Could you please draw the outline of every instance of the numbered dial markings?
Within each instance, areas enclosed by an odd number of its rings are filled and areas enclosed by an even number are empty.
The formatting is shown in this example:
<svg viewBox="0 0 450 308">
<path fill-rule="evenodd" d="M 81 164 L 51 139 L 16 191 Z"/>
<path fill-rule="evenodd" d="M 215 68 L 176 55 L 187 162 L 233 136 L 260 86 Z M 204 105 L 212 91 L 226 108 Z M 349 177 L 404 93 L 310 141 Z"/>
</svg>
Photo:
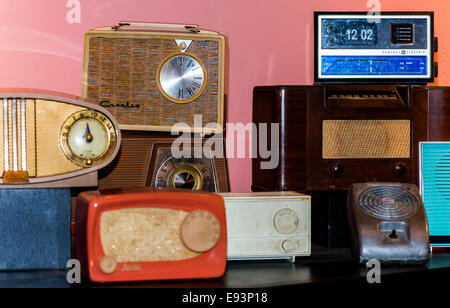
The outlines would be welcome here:
<svg viewBox="0 0 450 308">
<path fill-rule="evenodd" d="M 101 163 L 111 155 L 116 143 L 117 138 L 114 126 L 108 118 L 101 113 L 91 110 L 84 110 L 71 115 L 66 121 L 61 129 L 60 140 L 61 147 L 67 158 L 71 160 L 75 164 L 87 167 Z"/>
<path fill-rule="evenodd" d="M 204 66 L 198 58 L 188 54 L 183 53 L 172 55 L 162 62 L 158 70 L 157 77 L 158 86 L 162 94 L 171 101 L 178 103 L 186 103 L 191 102 L 201 95 L 206 85 L 206 71 Z"/>
<path fill-rule="evenodd" d="M 155 178 L 154 186 L 158 187 L 187 189 L 199 191 L 214 191 L 214 187 L 215 185 L 210 166 L 201 159 L 178 159 L 171 157 L 164 161 L 157 171 Z"/>
</svg>

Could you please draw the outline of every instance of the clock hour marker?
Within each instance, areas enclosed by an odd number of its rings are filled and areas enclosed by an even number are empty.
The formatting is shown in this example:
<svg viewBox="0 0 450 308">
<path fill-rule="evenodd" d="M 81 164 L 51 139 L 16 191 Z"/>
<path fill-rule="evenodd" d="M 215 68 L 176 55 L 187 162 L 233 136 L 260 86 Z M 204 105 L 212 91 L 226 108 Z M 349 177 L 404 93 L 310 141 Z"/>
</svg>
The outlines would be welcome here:
<svg viewBox="0 0 450 308">
<path fill-rule="evenodd" d="M 158 71 L 158 85 L 161 92 L 165 97 L 174 102 L 179 103 L 187 103 L 192 101 L 201 95 L 206 85 L 206 72 L 202 63 L 195 56 L 184 53 L 183 54 L 179 53 L 168 57 L 167 59 L 162 62 Z"/>
</svg>

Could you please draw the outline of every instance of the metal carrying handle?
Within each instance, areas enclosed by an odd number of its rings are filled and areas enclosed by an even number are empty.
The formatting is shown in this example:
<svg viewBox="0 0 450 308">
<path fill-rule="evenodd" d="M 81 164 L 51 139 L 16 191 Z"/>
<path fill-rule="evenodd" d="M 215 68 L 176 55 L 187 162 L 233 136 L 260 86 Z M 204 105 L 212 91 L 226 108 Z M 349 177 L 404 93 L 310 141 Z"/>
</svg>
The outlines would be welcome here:
<svg viewBox="0 0 450 308">
<path fill-rule="evenodd" d="M 144 28 L 152 29 L 153 28 L 163 29 L 176 30 L 182 30 L 191 32 L 195 33 L 199 33 L 201 31 L 200 30 L 197 25 L 192 25 L 172 24 L 158 23 L 138 22 L 119 22 L 117 26 L 113 26 L 113 30 L 119 30 L 123 27 L 127 27 Z"/>
</svg>

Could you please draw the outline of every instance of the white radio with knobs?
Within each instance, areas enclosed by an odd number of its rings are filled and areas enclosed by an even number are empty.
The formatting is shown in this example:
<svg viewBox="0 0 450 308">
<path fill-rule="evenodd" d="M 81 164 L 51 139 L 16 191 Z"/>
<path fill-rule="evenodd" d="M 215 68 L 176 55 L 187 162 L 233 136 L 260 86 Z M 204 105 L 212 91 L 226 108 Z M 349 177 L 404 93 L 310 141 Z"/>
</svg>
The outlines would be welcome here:
<svg viewBox="0 0 450 308">
<path fill-rule="evenodd" d="M 311 197 L 294 192 L 260 192 L 258 193 L 222 193 L 225 203 L 227 221 L 228 245 L 228 251 L 227 255 L 229 260 L 287 259 L 294 262 L 296 256 L 309 256 L 311 252 Z"/>
</svg>

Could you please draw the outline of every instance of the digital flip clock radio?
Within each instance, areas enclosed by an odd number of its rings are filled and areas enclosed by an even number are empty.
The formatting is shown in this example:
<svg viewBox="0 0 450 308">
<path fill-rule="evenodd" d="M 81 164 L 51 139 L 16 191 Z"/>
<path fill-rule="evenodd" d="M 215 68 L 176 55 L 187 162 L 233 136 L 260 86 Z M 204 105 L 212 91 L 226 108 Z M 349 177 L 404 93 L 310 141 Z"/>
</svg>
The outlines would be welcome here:
<svg viewBox="0 0 450 308">
<path fill-rule="evenodd" d="M 95 282 L 136 281 L 177 279 L 208 278 L 221 277 L 225 272 L 227 257 L 227 229 L 224 202 L 220 195 L 185 191 L 164 191 L 155 188 L 151 189 L 110 190 L 82 192 L 77 199 L 76 254 L 82 265 L 83 274 Z"/>
<path fill-rule="evenodd" d="M 346 190 L 352 183 L 365 182 L 398 182 L 419 184 L 419 141 L 450 141 L 450 132 L 447 124 L 450 118 L 450 88 L 413 85 L 432 81 L 435 75 L 433 60 L 437 46 L 433 30 L 433 13 L 384 13 L 374 16 L 363 13 L 345 13 L 315 12 L 316 62 L 316 80 L 323 83 L 310 86 L 263 86 L 253 88 L 253 123 L 280 123 L 279 165 L 274 169 L 262 169 L 262 163 L 267 159 L 260 157 L 253 159 L 253 190 L 292 190 L 301 192 L 319 190 Z M 415 66 L 419 61 L 421 70 L 416 71 Z M 397 71 L 387 71 L 388 67 Z"/>
<path fill-rule="evenodd" d="M 413 84 L 432 82 L 437 74 L 437 65 L 434 61 L 434 54 L 437 50 L 437 40 L 433 35 L 433 12 L 383 12 L 373 15 L 357 12 L 315 12 L 315 82 L 359 82 L 382 83 L 415 83 Z"/>
<path fill-rule="evenodd" d="M 242 194 L 236 193 L 224 193 L 220 194 L 225 201 L 228 236 L 228 260 L 287 259 L 294 263 L 297 256 L 309 256 L 311 252 L 311 197 L 306 195 L 293 192 L 263 192 Z"/>
<path fill-rule="evenodd" d="M 17 89 L 2 89 L 0 93 L 0 188 L 37 188 L 60 187 L 84 187 L 97 185 L 97 171 L 110 163 L 119 151 L 121 140 L 119 125 L 107 110 L 87 100 L 60 93 L 47 92 L 39 90 Z"/>
</svg>

